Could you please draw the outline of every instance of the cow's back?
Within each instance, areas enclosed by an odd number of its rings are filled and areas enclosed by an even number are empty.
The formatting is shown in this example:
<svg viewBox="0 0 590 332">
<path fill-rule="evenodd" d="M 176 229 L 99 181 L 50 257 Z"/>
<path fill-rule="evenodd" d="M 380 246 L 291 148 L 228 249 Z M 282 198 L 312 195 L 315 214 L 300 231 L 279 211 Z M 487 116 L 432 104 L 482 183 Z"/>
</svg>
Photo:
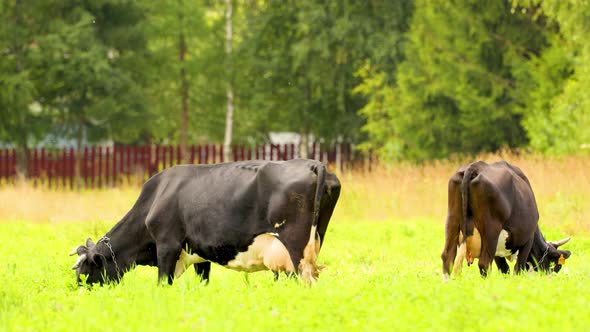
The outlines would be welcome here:
<svg viewBox="0 0 590 332">
<path fill-rule="evenodd" d="M 316 178 L 310 168 L 311 164 L 306 160 L 294 160 L 284 162 L 252 161 L 211 165 L 182 165 L 171 168 L 162 177 L 160 186 L 161 196 L 177 201 L 170 206 L 176 206 L 181 213 L 177 218 L 184 230 L 187 244 L 200 256 L 224 265 L 235 257 L 237 253 L 245 251 L 252 243 L 252 239 L 261 234 L 275 232 L 275 225 L 281 225 L 294 211 L 287 206 L 310 206 Z"/>
<path fill-rule="evenodd" d="M 475 211 L 479 207 L 489 211 L 484 212 L 494 215 L 504 222 L 504 228 L 511 228 L 515 225 L 522 225 L 523 221 L 527 224 L 535 224 L 538 220 L 538 213 L 534 195 L 529 182 L 520 169 L 503 161 L 493 163 L 481 170 L 479 174 L 472 182 L 472 189 L 471 193 L 473 201 L 471 206 Z"/>
</svg>

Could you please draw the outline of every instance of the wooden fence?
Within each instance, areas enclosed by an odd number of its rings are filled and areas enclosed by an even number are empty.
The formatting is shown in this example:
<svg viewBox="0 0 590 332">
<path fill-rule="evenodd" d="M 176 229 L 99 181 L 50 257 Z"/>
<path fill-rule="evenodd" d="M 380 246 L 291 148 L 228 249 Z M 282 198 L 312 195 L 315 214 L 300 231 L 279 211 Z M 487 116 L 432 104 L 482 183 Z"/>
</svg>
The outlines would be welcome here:
<svg viewBox="0 0 590 332">
<path fill-rule="evenodd" d="M 82 150 L 80 158 L 80 177 L 76 178 L 76 153 L 74 148 L 52 149 L 39 148 L 28 150 L 28 181 L 35 186 L 42 186 L 50 188 L 74 188 L 77 184 L 89 188 L 115 187 L 124 184 L 139 184 L 158 172 L 171 166 L 182 163 L 181 146 L 165 145 L 146 145 L 144 146 L 114 146 L 110 147 L 94 146 L 86 147 Z M 297 147 L 293 144 L 269 144 L 252 147 L 238 146 L 232 147 L 233 161 L 239 161 L 256 159 L 269 160 L 284 160 L 293 159 L 299 156 Z M 351 167 L 361 159 L 353 152 L 351 144 L 344 143 L 327 147 L 320 144 L 313 144 L 310 153 L 310 158 L 319 160 L 341 170 Z M 209 144 L 188 146 L 188 163 L 197 164 L 210 164 L 224 161 L 222 145 Z M 0 185 L 16 183 L 16 151 L 12 149 L 0 149 Z"/>
</svg>

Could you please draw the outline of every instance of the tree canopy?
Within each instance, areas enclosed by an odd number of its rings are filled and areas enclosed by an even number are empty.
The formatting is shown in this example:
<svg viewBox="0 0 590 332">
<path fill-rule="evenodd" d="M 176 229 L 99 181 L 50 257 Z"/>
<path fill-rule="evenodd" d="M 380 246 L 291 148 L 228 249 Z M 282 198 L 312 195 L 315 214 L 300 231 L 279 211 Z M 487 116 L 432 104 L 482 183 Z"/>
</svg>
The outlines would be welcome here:
<svg viewBox="0 0 590 332">
<path fill-rule="evenodd" d="M 126 144 L 151 143 L 179 143 L 184 136 L 190 143 L 222 142 L 224 134 L 227 87 L 231 81 L 234 111 L 233 143 L 248 144 L 268 141 L 270 131 L 291 131 L 329 143 L 341 141 L 356 142 L 361 149 L 377 151 L 382 160 L 424 160 L 510 148 L 529 149 L 551 154 L 576 153 L 590 148 L 590 2 L 571 0 L 422 0 L 400 1 L 372 0 L 232 0 L 232 53 L 225 52 L 225 10 L 228 2 L 221 0 L 192 1 L 182 0 L 153 2 L 145 0 L 32 1 L 9 0 L 0 3 L 0 144 L 26 149 L 40 143 L 51 144 L 47 137 L 73 139 L 77 145 L 108 141 Z"/>
</svg>

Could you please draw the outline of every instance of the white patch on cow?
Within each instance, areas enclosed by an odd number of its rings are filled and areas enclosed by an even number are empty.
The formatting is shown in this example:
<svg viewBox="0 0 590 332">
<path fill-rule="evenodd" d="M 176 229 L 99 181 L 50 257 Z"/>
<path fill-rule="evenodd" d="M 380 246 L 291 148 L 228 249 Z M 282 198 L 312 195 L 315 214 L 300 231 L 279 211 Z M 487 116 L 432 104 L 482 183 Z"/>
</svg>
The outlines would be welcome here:
<svg viewBox="0 0 590 332">
<path fill-rule="evenodd" d="M 511 262 L 513 258 L 513 256 L 517 256 L 518 252 L 514 253 L 513 255 L 512 251 L 506 248 L 506 241 L 509 235 L 509 234 L 506 230 L 502 230 L 499 235 L 498 240 L 495 256 L 503 257 L 507 257 Z"/>
<path fill-rule="evenodd" d="M 234 270 L 246 272 L 254 272 L 262 270 L 282 271 L 293 272 L 295 271 L 291 258 L 284 244 L 277 238 L 278 234 L 270 233 L 264 233 L 256 237 L 253 242 L 248 248 L 247 251 L 238 253 L 235 258 L 227 263 L 226 267 Z"/>
<path fill-rule="evenodd" d="M 190 254 L 184 249 L 182 249 L 178 260 L 176 264 L 175 271 L 175 278 L 179 278 L 186 270 L 189 267 L 194 264 L 208 261 L 201 257 L 196 254 Z"/>
<path fill-rule="evenodd" d="M 473 236 L 468 237 L 466 243 L 463 243 L 459 246 L 453 269 L 453 276 L 457 276 L 460 275 L 464 259 L 469 258 L 467 254 L 467 248 L 469 248 L 469 254 L 472 260 L 479 257 L 481 252 L 481 236 L 477 229 L 474 229 Z M 510 234 L 506 230 L 502 230 L 499 234 L 495 256 L 508 258 L 509 261 L 513 261 L 518 255 L 518 251 L 513 254 L 512 251 L 506 248 L 506 241 Z M 460 242 L 462 239 L 462 233 L 460 233 Z M 443 276 L 444 281 L 445 276 Z"/>
<path fill-rule="evenodd" d="M 275 223 L 274 226 L 276 228 L 278 228 L 281 227 L 284 223 L 285 225 L 286 219 L 284 220 L 283 221 L 279 223 Z"/>
</svg>

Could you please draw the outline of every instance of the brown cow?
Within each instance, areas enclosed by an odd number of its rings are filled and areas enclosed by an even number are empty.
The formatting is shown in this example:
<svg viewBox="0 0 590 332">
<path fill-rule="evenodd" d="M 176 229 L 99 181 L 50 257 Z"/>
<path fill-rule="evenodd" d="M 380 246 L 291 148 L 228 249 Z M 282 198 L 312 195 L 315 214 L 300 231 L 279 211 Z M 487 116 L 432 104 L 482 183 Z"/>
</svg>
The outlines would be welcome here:
<svg viewBox="0 0 590 332">
<path fill-rule="evenodd" d="M 448 212 L 445 230 L 445 246 L 441 256 L 443 263 L 443 278 L 447 280 L 453 263 L 457 254 L 457 246 L 461 245 L 459 256 L 459 266 L 464 256 L 470 265 L 476 257 L 480 259 L 478 263 L 481 275 L 485 277 L 493 259 L 504 274 L 510 271 L 505 258 L 516 256 L 515 274 L 524 271 L 528 262 L 534 270 L 551 271 L 551 264 L 555 264 L 553 271 L 558 272 L 571 252 L 556 249 L 570 238 L 555 242 L 546 242 L 538 227 L 538 212 L 533 192 L 528 179 L 520 169 L 504 161 L 490 164 L 480 161 L 459 168 L 449 181 L 448 192 Z"/>
</svg>

